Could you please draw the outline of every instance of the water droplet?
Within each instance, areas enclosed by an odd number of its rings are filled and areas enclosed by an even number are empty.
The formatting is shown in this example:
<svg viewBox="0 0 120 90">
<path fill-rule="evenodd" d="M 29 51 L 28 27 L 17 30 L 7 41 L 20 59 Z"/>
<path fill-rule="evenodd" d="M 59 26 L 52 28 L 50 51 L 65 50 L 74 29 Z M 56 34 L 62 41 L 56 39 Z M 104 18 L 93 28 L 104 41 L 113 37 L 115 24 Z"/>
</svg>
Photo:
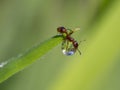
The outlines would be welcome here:
<svg viewBox="0 0 120 90">
<path fill-rule="evenodd" d="M 0 63 L 0 68 L 4 67 L 4 64 L 5 66 L 8 62 L 7 61 L 5 62 Z"/>
<path fill-rule="evenodd" d="M 73 50 L 65 50 L 63 49 L 62 51 L 64 55 L 65 55 L 69 56 L 74 54 L 76 52 Z"/>
<path fill-rule="evenodd" d="M 74 48 L 72 43 L 67 41 L 68 40 L 66 40 L 62 42 L 62 47 L 61 47 L 63 54 L 68 56 L 73 55 L 76 51 Z"/>
</svg>

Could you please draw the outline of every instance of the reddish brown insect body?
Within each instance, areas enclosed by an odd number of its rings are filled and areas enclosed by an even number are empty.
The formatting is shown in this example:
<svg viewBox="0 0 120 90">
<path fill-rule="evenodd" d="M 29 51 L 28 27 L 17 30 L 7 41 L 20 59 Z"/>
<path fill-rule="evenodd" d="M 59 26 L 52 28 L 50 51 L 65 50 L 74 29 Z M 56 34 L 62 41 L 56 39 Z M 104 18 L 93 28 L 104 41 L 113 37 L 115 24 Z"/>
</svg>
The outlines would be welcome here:
<svg viewBox="0 0 120 90">
<path fill-rule="evenodd" d="M 76 42 L 72 36 L 71 38 L 71 34 L 74 32 L 71 30 L 70 29 L 68 33 L 68 29 L 67 29 L 64 27 L 58 27 L 57 30 L 60 34 L 65 34 L 65 35 L 62 45 L 63 53 L 67 55 L 71 55 L 75 53 L 77 49 L 79 52 L 81 56 L 81 53 L 79 49 L 78 48 L 79 45 L 77 41 Z M 70 46 L 69 45 L 70 41 L 72 43 L 72 47 Z M 64 46 L 65 42 L 67 42 L 66 45 L 65 44 Z"/>
</svg>

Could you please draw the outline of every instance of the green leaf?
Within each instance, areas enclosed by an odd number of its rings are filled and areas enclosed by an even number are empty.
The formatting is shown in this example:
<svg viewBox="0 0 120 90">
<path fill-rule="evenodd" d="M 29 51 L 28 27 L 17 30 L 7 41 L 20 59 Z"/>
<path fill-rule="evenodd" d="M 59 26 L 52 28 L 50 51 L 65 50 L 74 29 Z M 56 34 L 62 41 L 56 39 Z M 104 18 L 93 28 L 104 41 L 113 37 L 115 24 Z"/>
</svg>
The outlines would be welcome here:
<svg viewBox="0 0 120 90">
<path fill-rule="evenodd" d="M 38 44 L 40 45 L 35 46 L 26 52 L 22 54 L 18 55 L 18 56 L 6 61 L 1 63 L 0 66 L 0 83 L 9 78 L 9 77 L 22 70 L 29 65 L 33 63 L 37 60 L 41 58 L 43 56 L 49 51 L 56 46 L 62 41 L 62 37 L 61 35 L 57 35 L 53 37 L 48 40 L 44 41 L 45 42 Z"/>
</svg>

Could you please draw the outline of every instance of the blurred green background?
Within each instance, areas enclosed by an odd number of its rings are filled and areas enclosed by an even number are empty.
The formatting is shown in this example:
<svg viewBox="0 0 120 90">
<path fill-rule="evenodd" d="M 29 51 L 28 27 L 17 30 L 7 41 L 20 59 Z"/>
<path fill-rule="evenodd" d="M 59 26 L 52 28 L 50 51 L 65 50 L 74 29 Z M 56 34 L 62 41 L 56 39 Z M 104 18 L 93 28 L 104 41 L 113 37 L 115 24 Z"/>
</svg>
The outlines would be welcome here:
<svg viewBox="0 0 120 90">
<path fill-rule="evenodd" d="M 0 0 L 0 61 L 3 61 L 15 56 L 25 51 L 30 48 L 34 45 L 47 39 L 57 34 L 56 29 L 59 26 L 64 26 L 67 28 L 73 29 L 77 27 L 81 27 L 81 30 L 75 33 L 73 36 L 78 42 L 85 39 L 87 41 L 80 44 L 79 48 L 82 53 L 81 57 L 78 52 L 72 56 L 66 56 L 62 54 L 61 50 L 60 45 L 51 51 L 41 59 L 36 62 L 27 68 L 13 76 L 4 82 L 0 84 L 0 90 L 120 90 L 120 69 L 119 71 L 120 65 L 120 0 Z"/>
</svg>

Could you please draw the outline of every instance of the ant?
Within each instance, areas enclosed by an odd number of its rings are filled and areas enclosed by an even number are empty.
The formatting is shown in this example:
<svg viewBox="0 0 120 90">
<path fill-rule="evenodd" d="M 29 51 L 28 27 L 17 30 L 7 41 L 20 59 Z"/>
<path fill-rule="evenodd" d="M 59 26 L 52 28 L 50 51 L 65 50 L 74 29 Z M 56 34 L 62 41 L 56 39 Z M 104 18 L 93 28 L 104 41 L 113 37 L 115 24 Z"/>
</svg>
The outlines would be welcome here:
<svg viewBox="0 0 120 90">
<path fill-rule="evenodd" d="M 79 53 L 81 56 L 81 53 L 79 49 L 78 48 L 79 45 L 77 41 L 75 40 L 73 40 L 75 39 L 71 37 L 71 33 L 72 34 L 75 32 L 73 30 L 69 29 L 67 29 L 64 27 L 59 27 L 58 26 L 57 31 L 64 36 L 64 39 L 62 43 L 62 50 L 65 55 L 73 55 L 76 51 L 77 49 Z M 72 43 L 70 46 L 69 43 Z M 69 32 L 67 31 L 69 30 Z"/>
</svg>

